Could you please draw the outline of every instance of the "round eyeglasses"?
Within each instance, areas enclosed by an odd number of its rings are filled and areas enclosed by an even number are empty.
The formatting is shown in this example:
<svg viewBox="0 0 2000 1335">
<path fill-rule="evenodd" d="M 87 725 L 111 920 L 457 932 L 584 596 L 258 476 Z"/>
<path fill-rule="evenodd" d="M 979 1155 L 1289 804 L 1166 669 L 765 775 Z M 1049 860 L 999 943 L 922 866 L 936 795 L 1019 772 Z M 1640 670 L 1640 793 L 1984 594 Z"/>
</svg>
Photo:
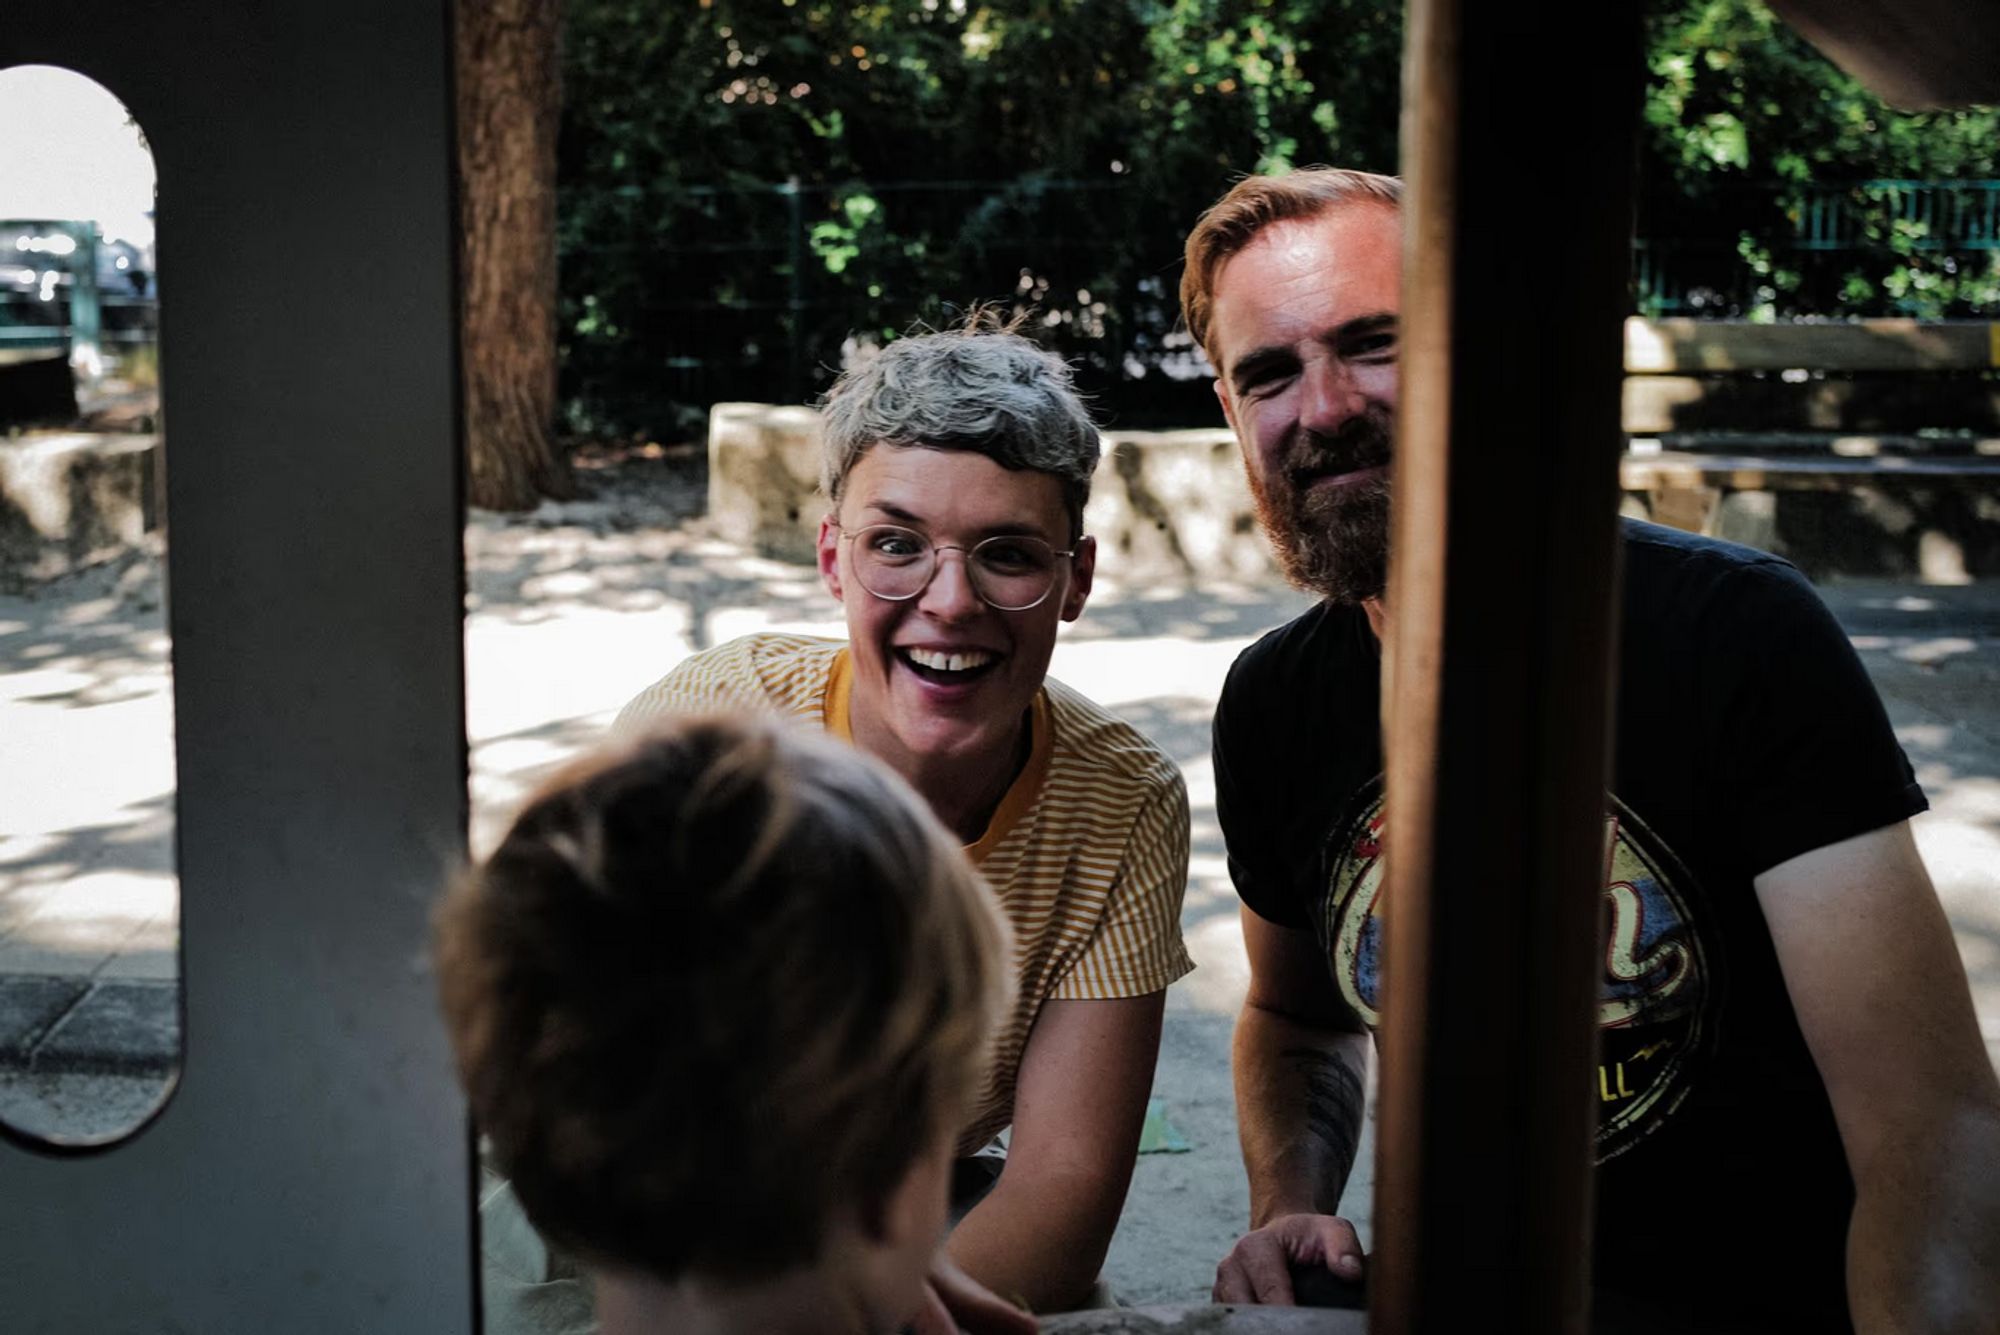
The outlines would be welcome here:
<svg viewBox="0 0 2000 1335">
<path fill-rule="evenodd" d="M 1024 611 L 1043 603 L 1053 589 L 1061 560 L 1074 556 L 1074 551 L 1057 549 L 1031 535 L 995 535 L 969 547 L 934 544 L 920 533 L 897 526 L 879 525 L 842 533 L 843 540 L 852 540 L 852 567 L 859 584 L 872 595 L 888 601 L 905 601 L 921 595 L 935 575 L 940 551 L 953 550 L 962 554 L 971 588 L 988 606 L 1001 611 Z"/>
</svg>

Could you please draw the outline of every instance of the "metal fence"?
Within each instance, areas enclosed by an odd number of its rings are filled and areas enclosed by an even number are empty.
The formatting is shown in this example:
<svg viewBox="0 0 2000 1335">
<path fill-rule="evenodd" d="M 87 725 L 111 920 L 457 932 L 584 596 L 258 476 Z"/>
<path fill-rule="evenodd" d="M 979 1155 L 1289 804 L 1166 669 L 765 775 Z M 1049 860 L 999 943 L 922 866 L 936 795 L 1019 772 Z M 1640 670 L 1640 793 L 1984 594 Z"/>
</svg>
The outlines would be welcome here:
<svg viewBox="0 0 2000 1335">
<path fill-rule="evenodd" d="M 1877 180 L 1806 186 L 1741 184 L 1704 201 L 1657 200 L 1634 245 L 1634 306 L 1640 314 L 1724 317 L 1762 314 L 1775 319 L 1892 316 L 1967 316 L 2000 299 L 2000 180 Z M 1667 219 L 1689 223 L 1683 231 L 1662 224 Z"/>
<path fill-rule="evenodd" d="M 1104 414 L 1134 426 L 1205 415 L 1205 363 L 1179 326 L 1175 291 L 1180 237 L 1192 210 L 1139 196 L 1128 181 L 1025 178 L 1006 180 L 779 182 L 684 186 L 563 236 L 565 392 L 581 427 L 696 418 L 711 403 L 733 399 L 804 401 L 826 385 L 856 341 L 892 338 L 915 317 L 942 321 L 973 300 L 1034 309 L 1041 339 L 1070 359 Z M 1643 208 L 1633 255 L 1633 308 L 1644 315 L 1827 317 L 1966 314 L 2000 297 L 2000 180 L 1873 180 L 1812 186 L 1738 185 L 1704 200 L 1656 199 Z M 88 222 L 0 222 L 0 356 L 10 349 L 66 350 L 86 365 L 158 342 L 158 298 L 144 269 L 110 273 L 101 262 L 106 244 Z"/>
<path fill-rule="evenodd" d="M 155 345 L 159 337 L 158 302 L 152 274 L 134 247 L 102 239 L 94 222 L 63 220 L 0 220 L 0 351 L 64 351 L 76 365 L 101 366 L 104 356 Z"/>
<path fill-rule="evenodd" d="M 1796 246 L 1799 251 L 1848 251 L 1873 249 L 1889 237 L 1899 238 L 1914 251 L 2000 251 L 2000 180 L 1929 181 L 1872 180 L 1845 187 L 1813 188 L 1799 210 Z"/>
<path fill-rule="evenodd" d="M 1079 380 L 1105 414 L 1128 425 L 1207 418 L 1205 364 L 1180 328 L 1175 290 L 1183 232 L 1203 203 L 1146 198 L 1127 180 L 861 181 L 830 185 L 784 182 L 692 186 L 656 195 L 625 220 L 597 215 L 587 235 L 564 238 L 566 401 L 643 419 L 678 410 L 691 422 L 707 404 L 734 399 L 801 402 L 826 385 L 855 341 L 891 337 L 914 316 L 950 318 L 945 302 L 985 301 L 1034 308 L 1038 335 L 1077 366 Z M 1875 181 L 1800 187 L 1772 183 L 1727 186 L 1698 201 L 1662 193 L 1644 207 L 1633 253 L 1633 307 L 1642 314 L 1795 318 L 1959 313 L 2000 257 L 2000 181 Z M 1895 273 L 1922 275 L 1898 291 Z M 1937 274 L 1958 284 L 1941 297 Z"/>
<path fill-rule="evenodd" d="M 1172 342 L 1181 220 L 1164 211 L 1150 229 L 1132 219 L 1145 203 L 1121 182 L 1025 178 L 1003 181 L 956 180 L 695 186 L 635 209 L 627 235 L 603 215 L 564 236 L 565 398 L 573 409 L 609 402 L 613 416 L 644 416 L 667 400 L 696 407 L 733 399 L 801 402 L 823 389 L 858 344 L 892 338 L 916 321 L 948 323 L 974 303 L 1032 309 L 1036 335 L 1074 363 L 1087 392 L 1109 397 L 1108 411 L 1134 421 L 1178 395 L 1172 371 L 1189 360 L 1185 339 Z M 619 414 L 620 401 L 640 401 L 639 412 Z"/>
</svg>

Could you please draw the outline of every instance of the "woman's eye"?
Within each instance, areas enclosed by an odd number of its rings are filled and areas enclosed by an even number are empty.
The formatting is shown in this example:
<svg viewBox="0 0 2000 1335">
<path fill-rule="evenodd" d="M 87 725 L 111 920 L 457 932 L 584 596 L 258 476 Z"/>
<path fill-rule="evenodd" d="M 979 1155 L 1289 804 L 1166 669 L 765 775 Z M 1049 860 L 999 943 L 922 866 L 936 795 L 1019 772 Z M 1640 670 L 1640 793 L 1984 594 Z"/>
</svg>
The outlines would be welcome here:
<svg viewBox="0 0 2000 1335">
<path fill-rule="evenodd" d="M 870 549 L 879 555 L 901 557 L 914 556 L 920 552 L 921 545 L 909 535 L 898 533 L 877 534 L 871 541 Z"/>
<path fill-rule="evenodd" d="M 1015 571 L 1031 568 L 1037 563 L 1034 553 L 1028 548 L 1010 544 L 988 544 L 980 549 L 981 559 L 990 566 L 1000 570 Z"/>
</svg>

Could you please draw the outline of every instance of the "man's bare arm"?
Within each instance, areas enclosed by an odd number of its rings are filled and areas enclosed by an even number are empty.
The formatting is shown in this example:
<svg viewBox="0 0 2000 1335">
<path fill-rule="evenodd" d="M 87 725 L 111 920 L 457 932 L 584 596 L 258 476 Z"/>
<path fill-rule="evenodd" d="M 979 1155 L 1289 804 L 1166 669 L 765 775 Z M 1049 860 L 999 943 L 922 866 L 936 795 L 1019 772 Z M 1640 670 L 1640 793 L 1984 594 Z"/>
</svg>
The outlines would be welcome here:
<svg viewBox="0 0 2000 1335">
<path fill-rule="evenodd" d="M 1333 1216 L 1353 1164 L 1366 1106 L 1366 1073 L 1371 1041 L 1340 999 L 1319 946 L 1310 932 L 1273 925 L 1245 908 L 1241 917 L 1253 977 L 1234 1039 L 1234 1067 L 1240 1139 L 1250 1188 L 1252 1232 L 1238 1243 L 1220 1265 L 1214 1292 L 1218 1302 L 1290 1303 L 1293 1299 L 1290 1266 L 1318 1263 L 1352 1279 L 1360 1274 L 1360 1247 L 1350 1224 Z"/>
<path fill-rule="evenodd" d="M 1371 1040 L 1341 999 L 1316 938 L 1308 931 L 1274 925 L 1246 908 L 1240 912 L 1252 976 L 1233 1044 L 1239 1131 L 1250 1184 L 1252 1228 L 1262 1227 L 1279 1215 L 1298 1213 L 1334 1214 L 1352 1166 L 1366 1108 L 1365 1080 Z"/>
<path fill-rule="evenodd" d="M 1848 1290 L 1858 1333 L 1988 1331 L 2000 1304 L 2000 1090 L 1981 1037 L 1953 937 L 1905 822 L 1792 858 L 1754 881 L 1798 1018 L 1828 1092 L 1857 1189 L 1847 1263 Z"/>
</svg>

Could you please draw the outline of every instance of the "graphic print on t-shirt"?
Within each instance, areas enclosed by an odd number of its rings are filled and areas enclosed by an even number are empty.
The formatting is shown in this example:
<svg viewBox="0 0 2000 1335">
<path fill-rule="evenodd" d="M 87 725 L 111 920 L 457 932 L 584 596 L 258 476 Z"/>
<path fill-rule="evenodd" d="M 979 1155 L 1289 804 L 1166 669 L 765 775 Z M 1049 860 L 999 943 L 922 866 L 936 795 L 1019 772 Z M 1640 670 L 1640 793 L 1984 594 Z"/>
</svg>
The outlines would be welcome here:
<svg viewBox="0 0 2000 1335">
<path fill-rule="evenodd" d="M 1605 948 L 1598 1009 L 1601 1053 L 1596 1078 L 1599 1114 L 1596 1149 L 1598 1163 L 1617 1156 L 1661 1126 L 1691 1091 L 1703 1058 L 1714 1042 L 1714 1013 L 1720 986 L 1717 961 L 1704 942 L 1698 887 L 1669 849 L 1613 795 L 1607 794 L 1603 907 Z M 1359 791 L 1326 845 L 1326 897 L 1319 927 L 1334 976 L 1345 1001 L 1373 1030 L 1379 1023 L 1384 818 L 1380 777 Z"/>
</svg>

